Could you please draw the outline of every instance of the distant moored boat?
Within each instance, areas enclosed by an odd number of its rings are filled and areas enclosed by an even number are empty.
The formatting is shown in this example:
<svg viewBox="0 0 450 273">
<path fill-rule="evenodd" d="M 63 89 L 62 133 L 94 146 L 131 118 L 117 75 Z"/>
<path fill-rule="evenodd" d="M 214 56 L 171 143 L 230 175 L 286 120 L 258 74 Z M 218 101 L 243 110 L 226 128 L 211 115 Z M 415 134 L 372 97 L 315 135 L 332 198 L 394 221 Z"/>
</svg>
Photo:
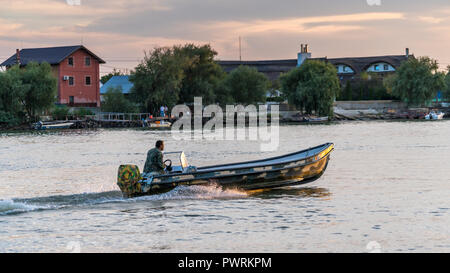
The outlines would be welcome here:
<svg viewBox="0 0 450 273">
<path fill-rule="evenodd" d="M 37 130 L 42 130 L 61 129 L 67 129 L 71 128 L 74 124 L 73 122 L 55 123 L 50 123 L 46 124 L 40 121 L 34 124 L 33 125 L 34 129 Z"/>
</svg>

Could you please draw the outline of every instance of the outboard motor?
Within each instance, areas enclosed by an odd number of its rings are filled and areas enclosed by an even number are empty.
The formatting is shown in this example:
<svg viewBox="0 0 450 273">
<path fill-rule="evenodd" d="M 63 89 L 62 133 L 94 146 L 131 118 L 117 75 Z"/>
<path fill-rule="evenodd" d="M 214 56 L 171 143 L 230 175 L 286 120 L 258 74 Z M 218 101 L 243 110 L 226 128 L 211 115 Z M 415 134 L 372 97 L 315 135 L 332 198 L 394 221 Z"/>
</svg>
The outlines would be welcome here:
<svg viewBox="0 0 450 273">
<path fill-rule="evenodd" d="M 118 172 L 118 177 L 117 184 L 121 190 L 125 197 L 132 197 L 138 195 L 142 193 L 142 188 L 141 183 L 138 182 L 142 180 L 142 177 L 138 166 L 134 165 L 120 165 Z"/>
</svg>

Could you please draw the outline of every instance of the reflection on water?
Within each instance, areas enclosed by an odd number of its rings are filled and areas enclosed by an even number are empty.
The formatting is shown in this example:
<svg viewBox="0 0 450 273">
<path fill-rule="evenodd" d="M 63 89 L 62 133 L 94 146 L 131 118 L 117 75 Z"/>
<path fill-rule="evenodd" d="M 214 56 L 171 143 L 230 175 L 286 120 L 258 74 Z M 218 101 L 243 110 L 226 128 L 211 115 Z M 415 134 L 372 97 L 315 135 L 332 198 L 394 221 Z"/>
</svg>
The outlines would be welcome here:
<svg viewBox="0 0 450 273">
<path fill-rule="evenodd" d="M 366 252 L 368 243 L 376 241 L 383 252 L 401 252 L 408 251 L 433 252 L 450 251 L 449 233 L 450 217 L 448 172 L 450 159 L 450 121 L 437 122 L 362 122 L 307 126 L 288 125 L 280 128 L 280 149 L 274 153 L 260 152 L 260 143 L 249 141 L 231 141 L 197 140 L 182 142 L 172 139 L 170 132 L 121 129 L 73 130 L 45 132 L 0 133 L 0 252 L 67 252 L 68 247 L 75 242 L 83 252 L 339 252 Z M 336 144 L 328 169 L 322 178 L 304 187 L 292 187 L 256 192 L 245 192 L 237 190 L 224 190 L 217 186 L 201 187 L 179 187 L 169 193 L 124 200 L 116 184 L 117 167 L 122 164 L 144 165 L 146 153 L 159 138 L 165 140 L 167 151 L 185 151 L 191 165 L 199 166 L 255 160 L 289 153 L 328 142 Z"/>
<path fill-rule="evenodd" d="M 309 187 L 302 188 L 296 187 L 285 187 L 287 188 L 274 189 L 259 191 L 253 191 L 250 196 L 265 199 L 272 199 L 277 198 L 294 197 L 305 198 L 309 197 L 314 198 L 323 198 L 331 196 L 331 194 L 328 189 L 323 188 Z"/>
</svg>

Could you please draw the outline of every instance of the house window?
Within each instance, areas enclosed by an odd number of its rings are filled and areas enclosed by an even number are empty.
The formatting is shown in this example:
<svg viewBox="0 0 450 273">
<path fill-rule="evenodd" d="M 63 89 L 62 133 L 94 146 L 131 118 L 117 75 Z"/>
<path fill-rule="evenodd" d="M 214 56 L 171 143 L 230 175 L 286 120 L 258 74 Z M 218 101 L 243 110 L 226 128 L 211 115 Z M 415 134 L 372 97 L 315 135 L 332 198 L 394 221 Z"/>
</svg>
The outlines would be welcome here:
<svg viewBox="0 0 450 273">
<path fill-rule="evenodd" d="M 85 57 L 85 66 L 90 66 L 91 64 L 91 58 L 89 57 Z"/>
<path fill-rule="evenodd" d="M 70 76 L 72 77 L 69 77 L 69 86 L 74 86 L 75 82 L 74 84 L 74 77 Z"/>
<path fill-rule="evenodd" d="M 69 96 L 69 104 L 73 105 L 74 103 L 74 96 Z"/>
<path fill-rule="evenodd" d="M 74 58 L 73 57 L 69 57 L 68 60 L 68 65 L 70 66 L 74 66 Z"/>
<path fill-rule="evenodd" d="M 389 66 L 385 64 L 384 67 L 384 71 L 388 71 L 389 70 Z"/>
<path fill-rule="evenodd" d="M 380 69 L 379 70 L 379 65 L 375 65 L 374 68 L 375 71 L 379 71 Z"/>
<path fill-rule="evenodd" d="M 91 85 L 91 77 L 90 76 L 86 76 L 85 79 L 85 84 L 87 85 Z"/>
<path fill-rule="evenodd" d="M 353 69 L 347 65 L 340 65 L 336 66 L 338 70 L 338 73 L 342 74 L 343 73 L 347 74 L 354 73 Z"/>
</svg>

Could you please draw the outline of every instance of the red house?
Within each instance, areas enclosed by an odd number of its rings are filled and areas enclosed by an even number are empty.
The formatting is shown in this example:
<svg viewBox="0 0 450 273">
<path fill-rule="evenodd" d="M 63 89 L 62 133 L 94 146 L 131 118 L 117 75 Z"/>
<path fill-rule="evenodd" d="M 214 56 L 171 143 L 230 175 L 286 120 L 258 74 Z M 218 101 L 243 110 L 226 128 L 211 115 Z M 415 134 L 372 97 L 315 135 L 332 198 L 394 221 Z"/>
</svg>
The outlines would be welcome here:
<svg viewBox="0 0 450 273">
<path fill-rule="evenodd" d="M 14 65 L 26 66 L 30 62 L 36 62 L 41 63 L 46 62 L 50 64 L 56 77 L 58 78 L 58 103 L 77 107 L 100 107 L 100 79 L 99 66 L 106 62 L 83 46 L 78 44 L 77 46 L 54 47 L 48 48 L 34 48 L 17 50 L 16 54 L 12 56 L 0 65 L 8 68 Z"/>
</svg>

